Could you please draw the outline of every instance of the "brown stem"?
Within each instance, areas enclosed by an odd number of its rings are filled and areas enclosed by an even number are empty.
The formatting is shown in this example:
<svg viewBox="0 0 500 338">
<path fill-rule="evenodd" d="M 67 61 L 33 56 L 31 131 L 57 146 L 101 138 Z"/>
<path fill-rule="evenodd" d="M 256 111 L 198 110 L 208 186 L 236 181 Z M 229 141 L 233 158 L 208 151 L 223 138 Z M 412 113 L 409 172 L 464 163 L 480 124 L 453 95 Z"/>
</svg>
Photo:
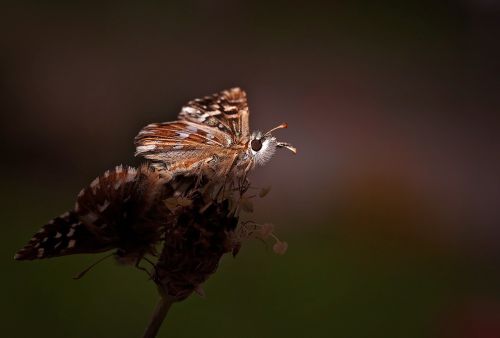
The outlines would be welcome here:
<svg viewBox="0 0 500 338">
<path fill-rule="evenodd" d="M 170 308 L 173 303 L 173 300 L 166 297 L 162 296 L 158 302 L 155 309 L 153 313 L 150 321 L 144 333 L 143 338 L 155 338 Z"/>
</svg>

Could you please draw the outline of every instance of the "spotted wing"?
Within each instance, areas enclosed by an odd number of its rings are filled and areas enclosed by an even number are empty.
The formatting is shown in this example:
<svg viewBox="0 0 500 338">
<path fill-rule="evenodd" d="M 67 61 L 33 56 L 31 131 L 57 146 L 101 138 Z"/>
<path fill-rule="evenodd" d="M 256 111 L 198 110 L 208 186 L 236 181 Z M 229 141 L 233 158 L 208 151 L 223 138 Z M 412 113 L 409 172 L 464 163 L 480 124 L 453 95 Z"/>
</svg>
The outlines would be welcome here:
<svg viewBox="0 0 500 338">
<path fill-rule="evenodd" d="M 144 172 L 135 168 L 118 166 L 113 170 L 107 171 L 79 193 L 74 209 L 52 220 L 37 232 L 24 248 L 18 251 L 14 259 L 19 260 L 29 260 L 81 253 L 94 253 L 106 251 L 113 248 L 118 248 L 130 251 L 152 245 L 159 237 L 158 229 L 162 222 L 149 222 L 148 218 L 156 194 L 155 187 L 163 185 L 152 182 L 157 178 L 152 174 L 148 174 L 146 179 L 142 178 Z M 135 247 L 131 247 L 128 243 L 134 243 Z"/>
<path fill-rule="evenodd" d="M 100 252 L 110 249 L 109 243 L 101 242 L 89 228 L 85 226 L 78 216 L 77 212 L 71 211 L 53 219 L 48 223 L 42 227 L 22 249 L 18 251 L 14 257 L 17 260 L 29 260 L 54 257 L 71 254 L 89 252 Z"/>
<path fill-rule="evenodd" d="M 249 113 L 246 92 L 237 87 L 190 101 L 183 107 L 178 117 L 180 120 L 184 120 L 217 128 L 231 136 L 234 143 L 240 143 L 246 141 L 249 136 Z"/>
</svg>

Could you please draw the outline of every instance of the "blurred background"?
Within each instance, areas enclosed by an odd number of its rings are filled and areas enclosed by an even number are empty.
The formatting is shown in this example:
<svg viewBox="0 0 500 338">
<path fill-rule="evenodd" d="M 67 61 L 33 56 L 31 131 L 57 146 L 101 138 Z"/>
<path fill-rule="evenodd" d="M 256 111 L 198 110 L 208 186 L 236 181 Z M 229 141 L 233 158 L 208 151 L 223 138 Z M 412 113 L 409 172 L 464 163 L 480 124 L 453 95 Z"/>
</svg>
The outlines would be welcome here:
<svg viewBox="0 0 500 338">
<path fill-rule="evenodd" d="M 124 2 L 3 1 L 0 10 L 0 83 L 1 219 L 2 305 L 0 309 L 3 337 L 140 337 L 158 298 L 154 287 L 141 272 L 105 261 L 79 282 L 70 279 L 98 257 L 74 256 L 34 262 L 14 262 L 12 257 L 46 221 L 72 207 L 77 192 L 99 174 L 119 163 L 135 165 L 133 139 L 140 128 L 148 123 L 174 120 L 185 101 L 237 85 L 248 91 L 252 129 L 266 130 L 286 120 L 290 128 L 275 134 L 298 147 L 298 155 L 280 151 L 270 163 L 254 172 L 252 179 L 255 186 L 272 186 L 271 194 L 255 203 L 256 212 L 249 217 L 259 222 L 273 222 L 280 237 L 289 243 L 289 251 L 281 258 L 257 241 L 246 243 L 237 258 L 224 257 L 218 272 L 205 284 L 206 299 L 194 296 L 172 308 L 159 337 L 464 337 L 500 337 L 500 43 L 500 2 L 487 0 L 439 1 L 332 1 L 327 5 L 314 2 L 215 1 L 155 2 Z"/>
</svg>

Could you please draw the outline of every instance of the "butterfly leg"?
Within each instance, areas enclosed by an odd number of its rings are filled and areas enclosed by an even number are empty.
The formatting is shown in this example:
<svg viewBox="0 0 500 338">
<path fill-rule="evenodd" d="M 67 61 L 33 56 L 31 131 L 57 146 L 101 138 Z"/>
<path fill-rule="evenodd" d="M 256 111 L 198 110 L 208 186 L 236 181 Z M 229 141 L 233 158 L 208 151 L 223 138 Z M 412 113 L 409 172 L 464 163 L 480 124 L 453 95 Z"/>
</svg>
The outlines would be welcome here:
<svg viewBox="0 0 500 338">
<path fill-rule="evenodd" d="M 140 265 L 141 261 L 144 260 L 151 264 L 153 267 L 154 268 L 155 268 L 154 263 L 150 261 L 150 260 L 143 256 L 139 258 L 138 258 L 135 264 L 135 267 L 140 270 L 145 272 L 151 280 L 154 280 L 154 277 L 153 273 L 144 267 Z"/>
<path fill-rule="evenodd" d="M 249 171 L 246 171 L 242 178 L 239 180 L 238 189 L 240 193 L 240 197 L 241 196 L 248 190 L 250 186 L 250 182 L 247 176 L 248 172 Z"/>
</svg>

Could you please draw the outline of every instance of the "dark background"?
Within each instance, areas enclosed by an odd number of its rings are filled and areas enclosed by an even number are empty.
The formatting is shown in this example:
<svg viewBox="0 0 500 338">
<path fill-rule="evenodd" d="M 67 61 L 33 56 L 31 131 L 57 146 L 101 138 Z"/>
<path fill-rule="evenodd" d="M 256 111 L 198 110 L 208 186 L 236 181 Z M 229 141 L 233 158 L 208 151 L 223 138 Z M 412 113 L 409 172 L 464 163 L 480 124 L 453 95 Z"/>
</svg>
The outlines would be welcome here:
<svg viewBox="0 0 500 338">
<path fill-rule="evenodd" d="M 256 186 L 273 185 L 270 195 L 256 203 L 252 220 L 274 223 L 280 237 L 289 242 L 289 253 L 279 258 L 257 241 L 246 243 L 236 260 L 225 256 L 218 271 L 205 285 L 206 300 L 195 296 L 174 306 L 159 336 L 182 337 L 500 337 L 500 90 L 500 4 L 495 1 L 333 1 L 326 5 L 313 2 L 249 2 L 223 1 L 84 3 L 19 1 L 3 2 L 0 9 L 0 125 L 2 238 L 0 248 L 2 266 L 0 319 L 3 337 L 138 337 L 143 331 L 157 298 L 155 288 L 141 272 L 105 261 L 80 282 L 70 278 L 97 258 L 92 256 L 75 256 L 35 262 L 13 262 L 12 257 L 46 221 L 72 207 L 76 193 L 96 176 L 116 164 L 136 164 L 132 137 L 147 123 L 173 120 L 184 101 L 237 85 L 248 92 L 252 128 L 266 130 L 286 120 L 290 129 L 275 133 L 281 140 L 293 143 L 299 150 L 297 157 L 281 150 L 269 164 L 256 170 L 252 180 Z"/>
</svg>

